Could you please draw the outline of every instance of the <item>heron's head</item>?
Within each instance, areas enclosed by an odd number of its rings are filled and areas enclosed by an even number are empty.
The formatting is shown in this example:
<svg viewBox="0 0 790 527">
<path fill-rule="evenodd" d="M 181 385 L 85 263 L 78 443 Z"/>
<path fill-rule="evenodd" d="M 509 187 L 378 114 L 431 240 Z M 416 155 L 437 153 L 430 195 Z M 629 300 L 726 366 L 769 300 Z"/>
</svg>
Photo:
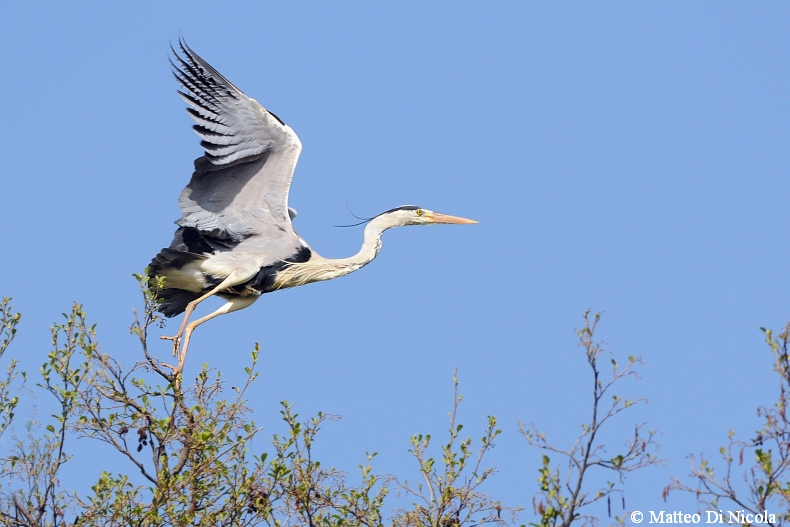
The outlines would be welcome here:
<svg viewBox="0 0 790 527">
<path fill-rule="evenodd" d="M 474 224 L 479 223 L 474 220 L 443 214 L 419 207 L 411 205 L 405 205 L 385 212 L 375 217 L 372 221 L 380 225 L 382 229 L 408 225 L 425 225 L 448 224 Z"/>
</svg>

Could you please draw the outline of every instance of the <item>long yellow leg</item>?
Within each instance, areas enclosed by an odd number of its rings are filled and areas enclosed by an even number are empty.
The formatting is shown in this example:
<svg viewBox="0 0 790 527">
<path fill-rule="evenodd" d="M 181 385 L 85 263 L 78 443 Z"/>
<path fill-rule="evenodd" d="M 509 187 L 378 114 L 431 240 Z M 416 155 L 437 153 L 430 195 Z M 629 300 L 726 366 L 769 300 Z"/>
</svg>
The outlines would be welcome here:
<svg viewBox="0 0 790 527">
<path fill-rule="evenodd" d="M 215 311 L 188 324 L 183 337 L 183 341 L 180 352 L 178 356 L 179 368 L 182 369 L 184 364 L 190 339 L 192 333 L 197 327 L 205 322 L 218 316 L 245 308 L 252 304 L 257 300 L 258 296 L 251 296 L 249 297 L 237 297 L 232 299 Z"/>
<path fill-rule="evenodd" d="M 213 289 L 190 303 L 186 307 L 183 320 L 177 333 L 175 336 L 162 336 L 159 338 L 166 340 L 171 340 L 174 342 L 173 349 L 173 355 L 176 356 L 178 355 L 179 342 L 185 330 L 189 318 L 196 307 L 200 303 L 211 296 L 237 284 L 240 283 L 237 278 L 237 273 L 232 273 Z"/>
</svg>

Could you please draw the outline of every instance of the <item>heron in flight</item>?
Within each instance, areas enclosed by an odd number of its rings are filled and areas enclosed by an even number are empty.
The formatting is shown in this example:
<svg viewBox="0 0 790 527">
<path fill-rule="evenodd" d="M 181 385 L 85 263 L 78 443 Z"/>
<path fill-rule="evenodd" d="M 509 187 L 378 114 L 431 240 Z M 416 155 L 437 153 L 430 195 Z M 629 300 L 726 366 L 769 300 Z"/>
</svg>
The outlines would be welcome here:
<svg viewBox="0 0 790 527">
<path fill-rule="evenodd" d="M 174 50 L 173 72 L 183 91 L 177 91 L 186 104 L 205 154 L 194 161 L 195 169 L 190 182 L 182 192 L 179 201 L 182 215 L 170 247 L 162 249 L 151 261 L 148 271 L 153 285 L 158 277 L 164 277 L 164 286 L 158 293 L 158 308 L 167 318 L 186 313 L 175 337 L 162 337 L 174 340 L 174 354 L 184 359 L 193 329 L 212 318 L 248 307 L 265 293 L 347 275 L 370 263 L 381 249 L 381 234 L 388 229 L 405 225 L 472 224 L 477 221 L 447 215 L 410 205 L 394 208 L 366 221 L 362 247 L 356 255 L 338 260 L 321 257 L 297 234 L 292 224 L 297 212 L 288 207 L 289 188 L 302 146 L 295 132 L 274 114 L 246 95 L 179 39 L 180 54 Z M 196 306 L 213 295 L 228 301 L 215 311 L 190 323 L 189 318 Z"/>
</svg>

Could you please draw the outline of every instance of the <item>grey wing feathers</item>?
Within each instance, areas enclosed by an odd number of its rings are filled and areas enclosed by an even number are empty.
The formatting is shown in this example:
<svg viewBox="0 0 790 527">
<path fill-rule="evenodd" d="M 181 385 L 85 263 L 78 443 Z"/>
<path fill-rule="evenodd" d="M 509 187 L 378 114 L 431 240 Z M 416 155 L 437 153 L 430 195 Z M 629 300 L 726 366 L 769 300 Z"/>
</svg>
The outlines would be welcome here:
<svg viewBox="0 0 790 527">
<path fill-rule="evenodd" d="M 197 229 L 202 235 L 238 244 L 250 237 L 257 236 L 256 246 L 273 258 L 286 258 L 304 244 L 293 229 L 287 203 L 290 182 L 301 150 L 301 144 L 293 131 L 275 116 L 242 92 L 188 47 L 185 42 L 179 41 L 183 58 L 175 52 L 174 74 L 186 93 L 179 91 L 195 124 L 194 129 L 201 138 L 206 155 L 195 160 L 195 173 L 179 199 L 183 217 L 177 223 L 180 227 Z"/>
<path fill-rule="evenodd" d="M 201 145 L 204 149 L 209 160 L 215 165 L 226 165 L 240 159 L 264 153 L 276 138 L 261 125 L 267 125 L 266 120 L 273 117 L 255 101 L 243 93 L 194 52 L 182 41 L 179 46 L 186 58 L 182 58 L 173 51 L 177 64 L 173 62 L 174 76 L 189 93 L 177 92 L 189 107 L 187 111 L 196 123 L 193 128 L 202 140 Z"/>
</svg>

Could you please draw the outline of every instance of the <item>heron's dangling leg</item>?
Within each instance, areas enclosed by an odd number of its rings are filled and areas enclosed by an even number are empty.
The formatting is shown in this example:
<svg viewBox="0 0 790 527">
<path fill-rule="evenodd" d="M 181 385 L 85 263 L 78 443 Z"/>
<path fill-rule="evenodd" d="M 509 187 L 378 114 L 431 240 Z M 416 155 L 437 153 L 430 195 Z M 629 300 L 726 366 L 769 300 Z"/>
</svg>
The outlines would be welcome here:
<svg viewBox="0 0 790 527">
<path fill-rule="evenodd" d="M 213 295 L 235 285 L 242 283 L 250 278 L 246 277 L 242 280 L 239 280 L 237 273 L 233 272 L 218 285 L 213 289 L 188 304 L 185 310 L 183 321 L 176 335 L 171 337 L 167 336 L 159 337 L 166 340 L 171 340 L 174 342 L 173 355 L 177 355 L 180 340 L 187 326 L 188 320 L 192 313 L 199 303 Z"/>
<path fill-rule="evenodd" d="M 245 308 L 252 304 L 257 300 L 258 296 L 250 296 L 248 297 L 237 297 L 232 299 L 212 313 L 192 322 L 187 325 L 186 330 L 183 336 L 183 341 L 178 359 L 180 365 L 183 365 L 186 355 L 191 335 L 195 328 L 205 322 L 218 316 Z"/>
</svg>

